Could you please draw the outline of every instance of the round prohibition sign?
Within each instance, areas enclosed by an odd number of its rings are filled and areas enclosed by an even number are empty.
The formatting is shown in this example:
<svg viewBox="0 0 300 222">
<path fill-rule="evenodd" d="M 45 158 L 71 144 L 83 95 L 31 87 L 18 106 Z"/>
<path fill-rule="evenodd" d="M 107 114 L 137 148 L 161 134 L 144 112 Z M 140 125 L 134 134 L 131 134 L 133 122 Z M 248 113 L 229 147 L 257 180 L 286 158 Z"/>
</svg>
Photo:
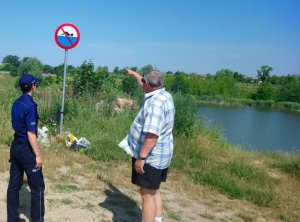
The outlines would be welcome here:
<svg viewBox="0 0 300 222">
<path fill-rule="evenodd" d="M 61 25 L 56 29 L 54 37 L 55 37 L 56 44 L 60 47 L 66 50 L 74 48 L 79 43 L 80 37 L 80 33 L 78 29 L 75 25 L 67 23 Z"/>
</svg>

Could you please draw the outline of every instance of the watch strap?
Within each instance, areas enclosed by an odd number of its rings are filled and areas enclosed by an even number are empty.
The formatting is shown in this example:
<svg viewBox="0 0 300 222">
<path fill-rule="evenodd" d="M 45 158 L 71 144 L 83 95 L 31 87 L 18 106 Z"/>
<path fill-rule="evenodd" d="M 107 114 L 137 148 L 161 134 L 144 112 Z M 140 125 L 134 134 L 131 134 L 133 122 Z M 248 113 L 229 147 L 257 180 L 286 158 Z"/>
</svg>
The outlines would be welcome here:
<svg viewBox="0 0 300 222">
<path fill-rule="evenodd" d="M 144 157 L 138 156 L 138 160 L 146 160 L 147 158 L 148 157 Z"/>
</svg>

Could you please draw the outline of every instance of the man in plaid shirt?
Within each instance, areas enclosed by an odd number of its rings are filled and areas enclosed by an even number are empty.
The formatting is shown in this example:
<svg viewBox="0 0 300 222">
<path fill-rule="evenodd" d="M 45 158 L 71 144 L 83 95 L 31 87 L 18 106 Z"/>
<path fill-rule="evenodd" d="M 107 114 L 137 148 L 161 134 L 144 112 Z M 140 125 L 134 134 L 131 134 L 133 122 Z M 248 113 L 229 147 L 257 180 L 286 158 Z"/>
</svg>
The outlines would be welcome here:
<svg viewBox="0 0 300 222">
<path fill-rule="evenodd" d="M 131 126 L 129 134 L 120 142 L 119 146 L 127 152 L 132 158 L 132 175 L 131 179 L 132 183 L 140 187 L 140 191 L 142 198 L 142 218 L 143 222 L 162 222 L 162 201 L 159 187 L 161 182 L 165 182 L 167 177 L 167 170 L 171 162 L 173 154 L 173 137 L 172 132 L 174 124 L 175 109 L 172 96 L 163 88 L 163 75 L 158 71 L 151 71 L 143 76 L 127 68 L 127 75 L 133 77 L 137 82 L 140 87 L 145 93 L 143 106 L 139 112 Z"/>
</svg>

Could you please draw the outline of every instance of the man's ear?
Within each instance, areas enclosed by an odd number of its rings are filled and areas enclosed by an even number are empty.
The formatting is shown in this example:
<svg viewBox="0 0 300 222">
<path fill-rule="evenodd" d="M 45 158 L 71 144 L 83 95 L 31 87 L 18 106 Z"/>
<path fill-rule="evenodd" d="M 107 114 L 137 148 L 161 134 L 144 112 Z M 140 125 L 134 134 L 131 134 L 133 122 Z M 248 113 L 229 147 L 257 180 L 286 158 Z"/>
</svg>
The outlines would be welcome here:
<svg viewBox="0 0 300 222">
<path fill-rule="evenodd" d="M 145 84 L 146 89 L 149 93 L 152 89 L 151 86 L 149 84 Z"/>
<path fill-rule="evenodd" d="M 146 86 L 149 88 L 147 89 L 152 89 L 152 88 L 149 83 L 146 83 Z"/>
</svg>

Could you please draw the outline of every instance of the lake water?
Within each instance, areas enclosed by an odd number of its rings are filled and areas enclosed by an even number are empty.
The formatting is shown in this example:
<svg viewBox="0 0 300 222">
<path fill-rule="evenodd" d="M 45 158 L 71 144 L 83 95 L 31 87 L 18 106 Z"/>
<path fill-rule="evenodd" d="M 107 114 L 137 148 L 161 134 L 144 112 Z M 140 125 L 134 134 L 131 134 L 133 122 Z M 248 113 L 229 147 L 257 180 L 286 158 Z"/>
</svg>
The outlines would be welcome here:
<svg viewBox="0 0 300 222">
<path fill-rule="evenodd" d="M 298 113 L 261 110 L 250 108 L 232 108 L 217 106 L 208 106 L 200 106 L 198 110 L 198 116 L 203 119 L 206 126 L 218 130 L 229 143 L 239 145 L 248 149 L 263 151 L 275 151 L 293 153 L 300 153 L 300 114 Z"/>
</svg>

